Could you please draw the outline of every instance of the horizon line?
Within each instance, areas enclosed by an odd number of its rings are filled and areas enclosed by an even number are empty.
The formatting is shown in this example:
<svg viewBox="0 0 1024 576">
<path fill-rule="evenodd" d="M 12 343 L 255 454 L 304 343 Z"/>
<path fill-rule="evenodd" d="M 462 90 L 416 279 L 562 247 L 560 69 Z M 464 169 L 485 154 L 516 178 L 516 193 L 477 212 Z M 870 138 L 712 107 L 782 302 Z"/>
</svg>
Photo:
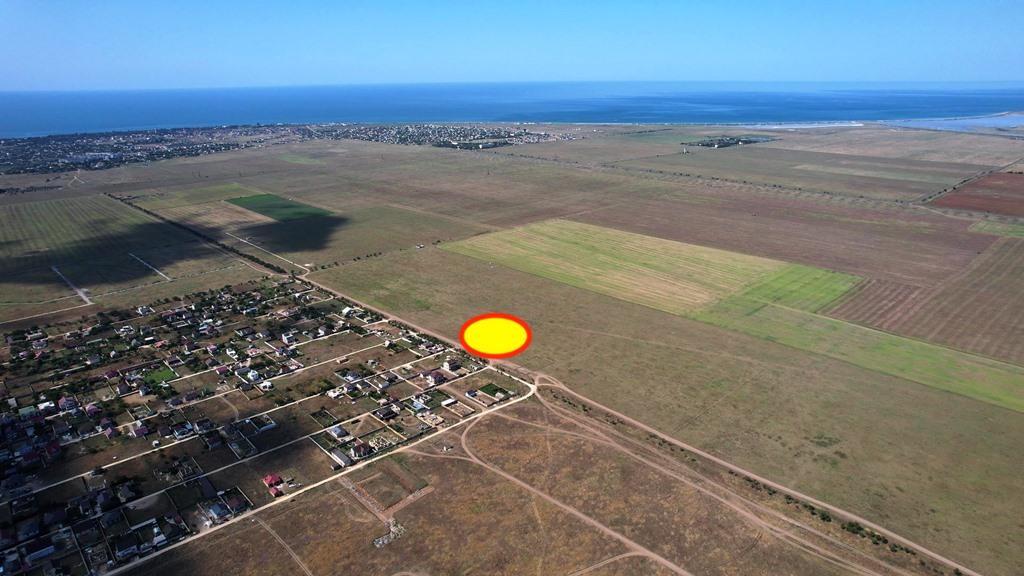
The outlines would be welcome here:
<svg viewBox="0 0 1024 576">
<path fill-rule="evenodd" d="M 933 85 L 961 86 L 1018 85 L 1024 89 L 1024 79 L 1018 80 L 497 80 L 463 81 L 387 82 L 323 83 L 302 84 L 207 86 L 185 87 L 131 87 L 109 88 L 58 88 L 0 89 L 0 94 L 104 93 L 115 92 L 150 92 L 240 90 L 299 89 L 318 88 L 360 88 L 383 87 L 513 85 L 570 85 L 635 84 L 754 85 L 812 85 L 825 86 L 829 85 L 896 86 Z"/>
</svg>

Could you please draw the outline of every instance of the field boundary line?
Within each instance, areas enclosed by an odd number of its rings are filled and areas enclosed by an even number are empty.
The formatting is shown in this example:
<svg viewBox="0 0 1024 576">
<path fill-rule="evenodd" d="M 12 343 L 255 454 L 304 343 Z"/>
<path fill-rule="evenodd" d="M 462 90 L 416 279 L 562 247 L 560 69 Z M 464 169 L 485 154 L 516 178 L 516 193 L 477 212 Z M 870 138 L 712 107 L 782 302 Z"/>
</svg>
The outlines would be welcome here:
<svg viewBox="0 0 1024 576">
<path fill-rule="evenodd" d="M 311 271 L 306 267 L 298 264 L 258 245 L 224 230 L 224 234 L 266 253 L 301 269 L 307 274 Z"/>
<path fill-rule="evenodd" d="M 88 303 L 61 309 L 48 311 L 32 315 L 14 319 L 0 321 L 0 325 L 8 324 L 50 315 L 95 305 L 92 301 Z"/>
<path fill-rule="evenodd" d="M 74 284 L 60 271 L 56 265 L 52 265 L 51 268 L 83 301 L 87 306 L 93 304 L 84 290 L 78 287 Z"/>
<path fill-rule="evenodd" d="M 129 252 L 128 253 L 130 256 L 162 277 L 166 280 L 171 281 L 172 279 L 161 271 L 133 253 Z"/>
</svg>

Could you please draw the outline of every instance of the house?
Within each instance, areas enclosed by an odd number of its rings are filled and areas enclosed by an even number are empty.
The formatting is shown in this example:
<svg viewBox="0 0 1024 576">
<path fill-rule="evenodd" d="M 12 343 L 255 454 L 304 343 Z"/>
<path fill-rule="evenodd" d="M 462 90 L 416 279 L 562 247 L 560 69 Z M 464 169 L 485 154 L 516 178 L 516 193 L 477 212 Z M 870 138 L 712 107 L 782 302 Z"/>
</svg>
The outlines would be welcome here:
<svg viewBox="0 0 1024 576">
<path fill-rule="evenodd" d="M 297 342 L 297 338 L 293 332 L 290 332 L 282 334 L 281 339 L 284 344 L 289 345 L 293 345 Z"/>
<path fill-rule="evenodd" d="M 197 432 L 201 434 L 208 432 L 215 429 L 216 425 L 208 418 L 202 418 L 194 421 L 194 427 Z"/>
<path fill-rule="evenodd" d="M 353 460 L 339 447 L 331 450 L 330 455 L 337 463 L 341 467 L 345 467 L 353 465 Z"/>
<path fill-rule="evenodd" d="M 361 459 L 370 456 L 373 452 L 372 446 L 360 440 L 355 442 L 351 447 L 349 453 L 353 459 Z"/>
<path fill-rule="evenodd" d="M 263 479 L 263 483 L 268 487 L 272 487 L 282 483 L 283 479 L 275 473 L 267 474 Z"/>
<path fill-rule="evenodd" d="M 433 370 L 427 374 L 426 379 L 427 383 L 431 386 L 436 386 L 442 384 L 447 381 L 447 377 L 441 372 L 437 370 Z"/>
<path fill-rule="evenodd" d="M 142 438 L 146 436 L 150 432 L 149 428 L 145 425 L 140 424 L 139 426 L 132 429 L 131 434 L 133 438 Z"/>
<path fill-rule="evenodd" d="M 341 441 L 350 436 L 350 433 L 346 430 L 339 424 L 332 427 L 328 429 L 328 433 L 337 440 Z"/>
<path fill-rule="evenodd" d="M 443 362 L 442 367 L 443 369 L 454 373 L 462 367 L 460 362 L 456 359 L 447 359 Z"/>
<path fill-rule="evenodd" d="M 194 433 L 192 425 L 188 422 L 181 422 L 173 425 L 171 428 L 176 439 L 181 440 L 190 436 Z"/>
<path fill-rule="evenodd" d="M 270 493 L 272 497 L 276 498 L 281 496 L 285 493 L 279 488 L 275 486 L 269 489 L 269 493 Z"/>
<path fill-rule="evenodd" d="M 122 482 L 115 487 L 115 494 L 119 500 L 123 503 L 133 500 L 139 497 L 139 493 L 131 480 L 127 482 Z"/>
<path fill-rule="evenodd" d="M 393 403 L 385 406 L 375 411 L 374 415 L 380 419 L 386 421 L 393 419 L 400 415 L 401 411 L 399 407 Z"/>
<path fill-rule="evenodd" d="M 231 513 L 226 505 L 219 501 L 215 501 L 202 507 L 203 511 L 211 522 L 215 524 L 218 524 L 230 518 Z"/>
</svg>

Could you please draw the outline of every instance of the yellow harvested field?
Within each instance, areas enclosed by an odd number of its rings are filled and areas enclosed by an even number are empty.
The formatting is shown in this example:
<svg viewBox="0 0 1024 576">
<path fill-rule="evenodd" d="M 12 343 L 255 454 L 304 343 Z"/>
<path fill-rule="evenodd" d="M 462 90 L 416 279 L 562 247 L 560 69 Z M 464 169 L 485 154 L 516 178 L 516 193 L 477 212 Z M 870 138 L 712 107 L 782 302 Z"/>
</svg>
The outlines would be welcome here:
<svg viewBox="0 0 1024 576">
<path fill-rule="evenodd" d="M 702 307 L 740 290 L 783 266 L 783 262 L 711 248 L 661 239 L 598 226 L 563 220 L 550 220 L 479 236 L 446 245 L 447 250 L 668 312 L 681 313 Z"/>
</svg>

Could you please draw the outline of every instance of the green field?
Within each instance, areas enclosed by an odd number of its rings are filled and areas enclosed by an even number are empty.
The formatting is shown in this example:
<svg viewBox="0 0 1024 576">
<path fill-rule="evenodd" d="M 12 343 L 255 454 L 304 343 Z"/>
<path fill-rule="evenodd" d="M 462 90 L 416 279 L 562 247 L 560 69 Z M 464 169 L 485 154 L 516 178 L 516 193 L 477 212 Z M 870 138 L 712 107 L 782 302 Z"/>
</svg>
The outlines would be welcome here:
<svg viewBox="0 0 1024 576">
<path fill-rule="evenodd" d="M 291 200 L 272 194 L 261 194 L 228 199 L 228 202 L 269 217 L 279 221 L 297 220 L 306 218 L 332 215 L 329 211 Z"/>
<path fill-rule="evenodd" d="M 805 311 L 816 312 L 835 301 L 861 281 L 858 276 L 802 265 L 790 264 L 749 288 L 743 294 L 747 298 Z"/>
<path fill-rule="evenodd" d="M 750 293 L 746 292 L 726 299 L 692 315 L 698 320 L 803 350 L 845 361 L 868 369 L 898 377 L 1014 410 L 1024 413 L 1024 368 L 969 354 L 767 302 L 756 295 L 764 292 L 759 285 Z"/>
<path fill-rule="evenodd" d="M 697 320 L 851 363 L 855 365 L 1019 411 L 1024 411 L 1024 369 L 968 354 L 813 314 L 841 296 L 860 281 L 857 276 L 753 257 L 567 221 L 553 220 L 480 236 L 445 246 L 447 250 L 660 310 L 693 317 Z"/>
<path fill-rule="evenodd" d="M 784 265 L 780 262 L 711 248 L 682 243 L 565 220 L 550 220 L 481 236 L 446 245 L 445 249 L 607 295 L 673 313 L 681 313 L 706 305 L 741 289 Z"/>
<path fill-rule="evenodd" d="M 1016 237 L 1020 238 L 1024 237 L 1024 224 L 1014 223 L 1006 223 L 986 220 L 974 223 L 969 229 L 972 231 L 1009 237 Z"/>
<path fill-rule="evenodd" d="M 155 385 L 176 379 L 178 376 L 170 367 L 162 366 L 145 374 L 144 381 L 149 384 Z"/>
</svg>

